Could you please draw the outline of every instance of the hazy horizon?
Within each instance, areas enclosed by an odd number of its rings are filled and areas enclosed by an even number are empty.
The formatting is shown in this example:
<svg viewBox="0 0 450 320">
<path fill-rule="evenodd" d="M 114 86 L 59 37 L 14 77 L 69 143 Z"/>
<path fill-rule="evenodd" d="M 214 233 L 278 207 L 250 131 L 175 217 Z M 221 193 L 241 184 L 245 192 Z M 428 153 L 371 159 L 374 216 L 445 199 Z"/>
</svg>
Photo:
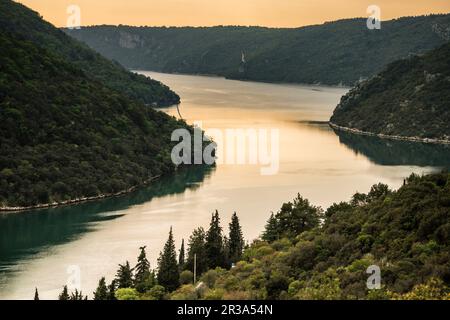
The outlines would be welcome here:
<svg viewBox="0 0 450 320">
<path fill-rule="evenodd" d="M 419 0 L 412 1 L 402 0 L 379 0 L 375 2 L 371 0 L 349 0 L 338 3 L 331 0 L 298 0 L 294 2 L 290 0 L 248 0 L 244 2 L 237 0 L 218 1 L 213 2 L 206 0 L 152 0 L 143 2 L 138 0 L 117 0 L 113 2 L 104 0 L 20 0 L 19 2 L 38 12 L 48 21 L 59 27 L 65 27 L 69 16 L 67 9 L 69 5 L 78 5 L 81 10 L 81 26 L 108 25 L 149 26 L 156 27 L 202 27 L 225 26 L 254 26 L 274 28 L 293 28 L 321 24 L 342 19 L 363 18 L 368 16 L 367 7 L 371 5 L 378 5 L 381 10 L 381 20 L 384 21 L 402 17 L 450 13 L 450 0 L 431 0 L 426 2 Z"/>
</svg>

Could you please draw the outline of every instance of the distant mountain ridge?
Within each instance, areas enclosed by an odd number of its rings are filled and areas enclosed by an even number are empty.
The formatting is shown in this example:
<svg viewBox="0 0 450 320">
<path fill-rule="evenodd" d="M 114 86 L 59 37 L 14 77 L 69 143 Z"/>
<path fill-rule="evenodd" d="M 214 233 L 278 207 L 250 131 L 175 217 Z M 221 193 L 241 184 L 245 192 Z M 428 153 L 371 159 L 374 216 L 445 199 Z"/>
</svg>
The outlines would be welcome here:
<svg viewBox="0 0 450 320">
<path fill-rule="evenodd" d="M 342 97 L 330 120 L 333 126 L 337 128 L 363 134 L 370 134 L 398 139 L 445 143 L 450 143 L 450 42 L 424 55 L 411 57 L 394 62 L 388 66 L 384 71 L 367 81 L 360 83 Z"/>
<path fill-rule="evenodd" d="M 235 79 L 271 82 L 304 83 L 320 83 L 330 85 L 352 85 L 362 78 L 368 78 L 379 72 L 389 63 L 412 54 L 423 53 L 444 43 L 450 29 L 450 14 L 401 18 L 382 22 L 380 30 L 369 30 L 366 25 L 366 19 L 360 18 L 335 21 L 323 24 L 292 29 L 278 29 L 259 27 L 156 27 L 100 26 L 84 27 L 79 30 L 65 30 L 68 34 L 84 42 L 102 54 L 119 62 L 129 68 L 139 70 L 151 70 L 172 73 L 203 74 L 217 75 Z"/>
<path fill-rule="evenodd" d="M 92 78 L 102 82 L 112 89 L 117 90 L 127 95 L 132 98 L 137 99 L 149 105 L 158 106 L 166 106 L 176 104 L 180 101 L 179 96 L 164 85 L 158 81 L 130 72 L 118 64 L 108 60 L 78 41 L 68 36 L 63 32 L 41 18 L 39 14 L 19 3 L 9 0 L 0 0 L 0 30 L 13 34 L 48 50 L 75 64 L 85 72 Z"/>
</svg>

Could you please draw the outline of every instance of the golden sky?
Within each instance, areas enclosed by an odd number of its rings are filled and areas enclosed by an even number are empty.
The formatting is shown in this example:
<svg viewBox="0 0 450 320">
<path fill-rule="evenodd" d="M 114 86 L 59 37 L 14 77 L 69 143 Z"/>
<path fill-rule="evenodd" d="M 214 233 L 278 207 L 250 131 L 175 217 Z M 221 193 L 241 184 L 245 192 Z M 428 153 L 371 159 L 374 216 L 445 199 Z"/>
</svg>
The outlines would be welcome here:
<svg viewBox="0 0 450 320">
<path fill-rule="evenodd" d="M 275 27 L 292 27 L 323 23 L 343 18 L 360 17 L 367 17 L 366 9 L 370 5 L 378 5 L 381 9 L 381 20 L 388 20 L 396 17 L 434 13 L 450 13 L 450 0 L 304 0 L 18 0 L 22 3 L 39 12 L 47 20 L 59 27 L 66 26 L 68 17 L 67 8 L 70 4 L 78 5 L 81 10 L 81 25 L 110 24 L 116 24 L 159 26 L 188 26 L 237 25 L 257 25 Z"/>
</svg>

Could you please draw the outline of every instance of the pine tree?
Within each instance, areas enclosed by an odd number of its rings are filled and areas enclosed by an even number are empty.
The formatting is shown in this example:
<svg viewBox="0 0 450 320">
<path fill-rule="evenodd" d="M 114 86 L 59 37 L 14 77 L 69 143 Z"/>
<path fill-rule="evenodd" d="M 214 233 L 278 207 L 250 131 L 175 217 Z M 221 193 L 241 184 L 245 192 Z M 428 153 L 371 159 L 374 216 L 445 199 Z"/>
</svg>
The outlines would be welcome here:
<svg viewBox="0 0 450 320">
<path fill-rule="evenodd" d="M 263 232 L 262 239 L 270 243 L 279 239 L 279 226 L 278 221 L 274 214 L 272 213 L 265 227 L 265 231 Z"/>
<path fill-rule="evenodd" d="M 140 247 L 141 252 L 138 258 L 138 262 L 134 269 L 135 271 L 135 277 L 134 281 L 135 287 L 138 291 L 142 293 L 145 292 L 146 288 L 146 283 L 148 282 L 150 275 L 150 264 L 147 258 L 146 257 L 146 253 L 145 251 L 146 247 L 144 246 L 145 247 Z"/>
<path fill-rule="evenodd" d="M 228 244 L 229 258 L 232 264 L 238 261 L 242 258 L 242 254 L 244 246 L 245 245 L 242 231 L 236 211 L 232 217 L 231 222 L 229 225 L 229 246 Z"/>
<path fill-rule="evenodd" d="M 68 293 L 68 289 L 66 285 L 65 287 L 64 285 L 63 290 L 59 296 L 59 300 L 70 300 L 70 297 Z"/>
<path fill-rule="evenodd" d="M 196 267 L 197 275 L 201 275 L 203 272 L 207 271 L 207 265 L 205 247 L 205 242 L 206 234 L 203 228 L 199 228 L 194 230 L 188 241 L 188 251 L 186 263 L 185 268 L 193 272 L 194 270 L 194 256 L 196 256 Z"/>
<path fill-rule="evenodd" d="M 133 286 L 133 273 L 128 261 L 127 260 L 125 265 L 119 265 L 119 269 L 117 272 L 116 276 L 117 284 L 118 288 L 132 288 Z"/>
<path fill-rule="evenodd" d="M 182 239 L 182 242 L 181 247 L 179 253 L 179 258 L 178 262 L 180 270 L 182 270 L 184 268 L 185 262 L 185 248 L 184 239 Z"/>
<path fill-rule="evenodd" d="M 75 301 L 87 300 L 88 298 L 87 296 L 83 296 L 83 295 L 82 291 L 78 291 L 78 289 L 75 289 L 75 291 L 71 293 L 70 300 Z"/>
<path fill-rule="evenodd" d="M 94 293 L 94 300 L 108 300 L 108 289 L 106 285 L 105 277 L 102 277 L 99 282 L 98 286 L 95 292 Z"/>
<path fill-rule="evenodd" d="M 179 287 L 179 272 L 176 252 L 175 245 L 173 237 L 172 228 L 171 228 L 169 233 L 169 237 L 164 247 L 164 250 L 160 254 L 158 261 L 158 274 L 157 278 L 158 280 L 158 284 L 164 287 L 169 291 L 173 291 Z"/>
<path fill-rule="evenodd" d="M 108 287 L 107 300 L 116 300 L 115 293 L 115 292 L 117 289 L 117 282 L 115 278 Z"/>
<path fill-rule="evenodd" d="M 209 269 L 213 269 L 217 267 L 225 267 L 224 247 L 223 244 L 222 229 L 220 226 L 220 218 L 217 210 L 212 216 L 212 217 L 209 229 L 206 236 L 206 242 L 205 247 L 206 253 L 207 265 Z"/>
<path fill-rule="evenodd" d="M 36 288 L 35 287 L 35 291 L 34 300 L 36 301 L 40 300 L 39 297 L 38 289 Z"/>
</svg>

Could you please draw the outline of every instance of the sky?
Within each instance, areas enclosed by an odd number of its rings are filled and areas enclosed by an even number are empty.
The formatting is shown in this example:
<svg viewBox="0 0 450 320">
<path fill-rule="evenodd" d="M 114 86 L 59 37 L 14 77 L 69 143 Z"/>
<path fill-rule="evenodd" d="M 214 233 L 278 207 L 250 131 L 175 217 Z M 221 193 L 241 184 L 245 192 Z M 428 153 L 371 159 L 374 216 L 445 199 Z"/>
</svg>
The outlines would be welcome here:
<svg viewBox="0 0 450 320">
<path fill-rule="evenodd" d="M 273 27 L 295 27 L 316 24 L 345 18 L 360 17 L 368 17 L 367 8 L 371 5 L 377 5 L 381 11 L 381 20 L 388 20 L 402 16 L 420 15 L 434 13 L 450 13 L 450 0 L 305 0 L 18 0 L 22 3 L 38 12 L 47 20 L 59 27 L 67 26 L 68 17 L 67 8 L 71 5 L 77 5 L 80 9 L 81 25 L 118 24 L 141 26 L 202 26 L 225 25 L 255 25 Z"/>
</svg>

